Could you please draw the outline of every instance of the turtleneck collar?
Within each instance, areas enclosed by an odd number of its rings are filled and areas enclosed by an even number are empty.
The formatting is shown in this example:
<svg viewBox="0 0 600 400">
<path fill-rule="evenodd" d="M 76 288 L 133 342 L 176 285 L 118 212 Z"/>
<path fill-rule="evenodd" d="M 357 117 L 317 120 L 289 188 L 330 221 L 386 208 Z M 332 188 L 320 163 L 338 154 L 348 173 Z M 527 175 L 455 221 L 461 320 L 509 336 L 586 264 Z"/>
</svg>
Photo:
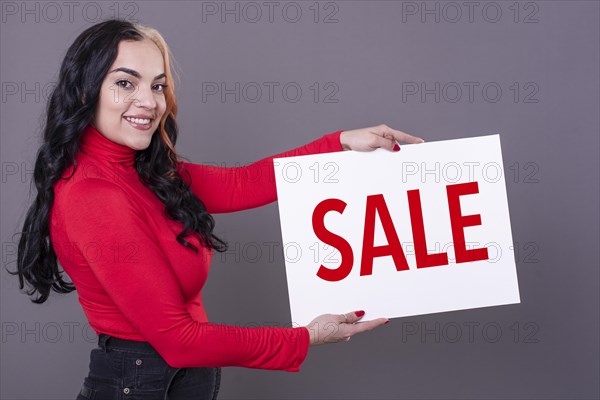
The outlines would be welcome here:
<svg viewBox="0 0 600 400">
<path fill-rule="evenodd" d="M 136 152 L 136 150 L 114 142 L 106 137 L 90 124 L 85 127 L 81 137 L 80 150 L 93 158 L 109 162 L 122 164 L 128 166 L 133 166 Z"/>
</svg>

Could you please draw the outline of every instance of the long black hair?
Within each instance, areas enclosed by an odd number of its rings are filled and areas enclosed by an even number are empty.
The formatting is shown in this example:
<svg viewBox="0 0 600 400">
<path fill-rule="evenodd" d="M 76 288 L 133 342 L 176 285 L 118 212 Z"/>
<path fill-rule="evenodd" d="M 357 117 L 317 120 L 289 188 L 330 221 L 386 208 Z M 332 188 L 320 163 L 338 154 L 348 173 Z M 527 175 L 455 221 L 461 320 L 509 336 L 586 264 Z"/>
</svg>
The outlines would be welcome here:
<svg viewBox="0 0 600 400">
<path fill-rule="evenodd" d="M 59 271 L 56 255 L 50 240 L 49 219 L 54 197 L 53 186 L 69 166 L 76 166 L 75 157 L 79 147 L 81 134 L 93 117 L 98 101 L 101 84 L 117 56 L 119 42 L 124 40 L 135 41 L 150 39 L 160 48 L 164 60 L 167 86 L 164 91 L 166 100 L 166 110 L 148 148 L 136 153 L 134 164 L 141 181 L 154 192 L 165 205 L 165 211 L 168 218 L 183 223 L 183 229 L 176 237 L 179 243 L 198 252 L 196 247 L 183 238 L 197 231 L 202 246 L 224 252 L 228 244 L 213 234 L 214 219 L 206 210 L 204 205 L 194 194 L 177 170 L 178 156 L 174 148 L 178 134 L 176 119 L 177 108 L 171 66 L 171 56 L 169 48 L 159 32 L 152 28 L 122 20 L 110 19 L 90 27 L 80 34 L 69 48 L 61 65 L 57 84 L 48 101 L 46 112 L 46 121 L 43 131 L 43 142 L 37 153 L 33 175 L 37 194 L 26 215 L 18 246 L 17 271 L 7 271 L 14 275 L 18 274 L 20 289 L 24 288 L 24 280 L 32 287 L 25 292 L 31 297 L 37 292 L 39 296 L 31 301 L 40 304 L 47 300 L 52 289 L 61 294 L 75 290 L 74 284 L 63 279 L 63 271 Z"/>
</svg>

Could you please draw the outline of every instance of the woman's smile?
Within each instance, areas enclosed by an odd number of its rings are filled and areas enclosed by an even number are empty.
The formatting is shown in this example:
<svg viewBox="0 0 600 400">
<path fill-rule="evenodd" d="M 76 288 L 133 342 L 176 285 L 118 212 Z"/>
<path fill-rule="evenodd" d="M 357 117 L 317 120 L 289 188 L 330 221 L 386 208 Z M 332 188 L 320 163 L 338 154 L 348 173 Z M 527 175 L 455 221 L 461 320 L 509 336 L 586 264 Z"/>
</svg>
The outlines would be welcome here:
<svg viewBox="0 0 600 400">
<path fill-rule="evenodd" d="M 143 116 L 125 116 L 124 118 L 129 124 L 130 125 L 136 129 L 145 131 L 150 130 L 153 126 L 154 119 L 149 117 Z"/>
</svg>

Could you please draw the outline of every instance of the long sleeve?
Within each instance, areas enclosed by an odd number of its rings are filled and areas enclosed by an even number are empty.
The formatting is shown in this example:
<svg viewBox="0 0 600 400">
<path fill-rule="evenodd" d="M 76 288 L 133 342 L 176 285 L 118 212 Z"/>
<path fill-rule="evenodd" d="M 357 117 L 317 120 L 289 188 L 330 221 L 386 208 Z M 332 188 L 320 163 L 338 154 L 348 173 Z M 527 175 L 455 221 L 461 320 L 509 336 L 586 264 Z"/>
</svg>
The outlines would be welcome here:
<svg viewBox="0 0 600 400">
<path fill-rule="evenodd" d="M 179 170 L 183 178 L 197 197 L 202 200 L 209 213 L 218 213 L 231 212 L 258 207 L 272 202 L 277 199 L 276 186 L 273 163 L 273 158 L 279 158 L 312 154 L 342 151 L 340 135 L 343 131 L 342 130 L 324 135 L 320 138 L 303 146 L 265 158 L 246 166 L 238 167 L 222 167 L 184 162 L 180 162 Z"/>
<path fill-rule="evenodd" d="M 235 366 L 252 368 L 297 371 L 307 355 L 309 343 L 309 334 L 307 328 L 258 327 L 248 328 L 200 322 L 192 318 L 187 308 L 175 274 L 159 243 L 167 237 L 156 237 L 150 233 L 142 210 L 119 185 L 105 179 L 88 178 L 73 184 L 68 197 L 63 199 L 65 239 L 72 243 L 78 255 L 89 267 L 104 290 L 122 314 L 172 367 Z M 182 247 L 184 251 L 193 251 Z"/>
</svg>

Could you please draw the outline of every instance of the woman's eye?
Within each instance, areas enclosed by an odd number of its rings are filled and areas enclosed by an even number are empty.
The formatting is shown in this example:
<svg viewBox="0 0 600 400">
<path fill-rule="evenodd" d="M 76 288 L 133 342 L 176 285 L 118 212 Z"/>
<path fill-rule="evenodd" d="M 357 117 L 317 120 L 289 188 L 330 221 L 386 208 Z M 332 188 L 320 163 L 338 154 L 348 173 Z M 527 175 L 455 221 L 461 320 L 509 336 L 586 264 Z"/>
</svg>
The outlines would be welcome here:
<svg viewBox="0 0 600 400">
<path fill-rule="evenodd" d="M 163 84 L 156 84 L 154 87 L 156 88 L 154 89 L 160 93 L 164 92 L 164 89 L 169 85 Z"/>
<path fill-rule="evenodd" d="M 116 84 L 116 85 L 126 89 L 128 89 L 132 87 L 132 83 L 127 80 L 120 80 L 114 83 Z"/>
</svg>

